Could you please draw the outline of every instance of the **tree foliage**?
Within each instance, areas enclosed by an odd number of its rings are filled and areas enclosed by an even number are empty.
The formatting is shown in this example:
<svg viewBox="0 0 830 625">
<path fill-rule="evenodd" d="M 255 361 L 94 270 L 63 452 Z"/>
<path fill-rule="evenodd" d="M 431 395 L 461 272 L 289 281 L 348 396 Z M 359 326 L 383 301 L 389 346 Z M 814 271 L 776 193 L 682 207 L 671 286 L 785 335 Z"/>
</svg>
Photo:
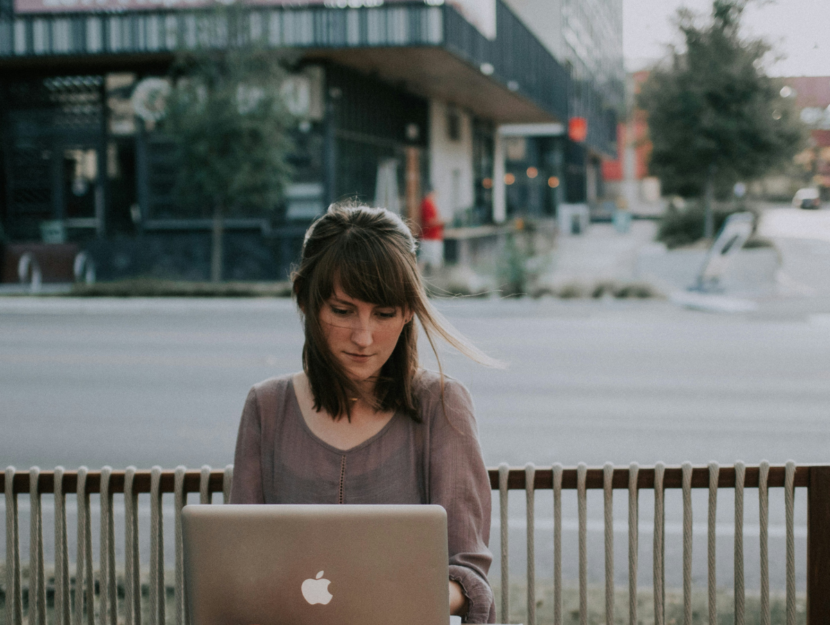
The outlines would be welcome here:
<svg viewBox="0 0 830 625">
<path fill-rule="evenodd" d="M 744 39 L 740 33 L 741 16 L 750 0 L 714 0 L 710 20 L 701 26 L 689 11 L 680 10 L 677 21 L 685 44 L 680 48 L 672 48 L 670 57 L 652 70 L 639 95 L 637 104 L 647 112 L 652 149 L 650 170 L 662 180 L 664 191 L 687 196 L 700 196 L 708 182 L 716 189 L 730 189 L 736 181 L 756 179 L 791 159 L 804 142 L 805 132 L 791 101 L 780 95 L 780 84 L 764 72 L 764 60 L 772 49 L 763 39 Z"/>
<path fill-rule="evenodd" d="M 266 51 L 244 46 L 230 46 L 222 50 L 199 50 L 182 54 L 175 65 L 174 84 L 168 103 L 163 129 L 176 140 L 178 154 L 177 197 L 182 204 L 197 202 L 206 206 L 211 214 L 218 206 L 223 215 L 263 213 L 277 206 L 291 172 L 287 157 L 291 149 L 290 130 L 292 118 L 283 105 L 280 90 L 284 74 L 275 58 Z"/>
<path fill-rule="evenodd" d="M 213 216 L 212 280 L 221 280 L 222 266 L 223 219 L 230 215 L 264 215 L 280 206 L 284 187 L 289 182 L 292 172 L 288 159 L 292 146 L 290 130 L 295 120 L 286 108 L 281 89 L 287 74 L 275 52 L 259 47 L 245 36 L 248 22 L 243 8 L 230 6 L 202 16 L 198 38 L 200 46 L 179 53 L 171 71 L 171 89 L 161 130 L 173 139 L 177 148 L 176 199 L 186 214 L 200 213 Z"/>
</svg>

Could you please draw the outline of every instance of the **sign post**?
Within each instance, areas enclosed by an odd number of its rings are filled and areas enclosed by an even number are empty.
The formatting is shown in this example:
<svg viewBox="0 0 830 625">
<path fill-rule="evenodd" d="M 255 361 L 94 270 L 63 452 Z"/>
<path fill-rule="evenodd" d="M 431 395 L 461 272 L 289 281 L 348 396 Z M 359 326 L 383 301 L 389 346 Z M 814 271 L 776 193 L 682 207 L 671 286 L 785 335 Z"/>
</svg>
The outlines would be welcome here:
<svg viewBox="0 0 830 625">
<path fill-rule="evenodd" d="M 715 241 L 707 254 L 693 290 L 704 292 L 718 291 L 719 282 L 730 260 L 741 249 L 752 233 L 754 221 L 754 215 L 749 212 L 733 213 L 728 217 Z"/>
</svg>

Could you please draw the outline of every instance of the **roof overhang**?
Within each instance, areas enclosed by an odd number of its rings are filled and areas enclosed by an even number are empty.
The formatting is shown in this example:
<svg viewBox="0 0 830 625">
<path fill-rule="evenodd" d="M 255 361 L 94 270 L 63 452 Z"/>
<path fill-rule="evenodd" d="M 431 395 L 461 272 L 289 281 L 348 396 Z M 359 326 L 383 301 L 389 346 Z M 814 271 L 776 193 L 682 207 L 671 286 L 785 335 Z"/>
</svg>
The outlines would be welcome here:
<svg viewBox="0 0 830 625">
<path fill-rule="evenodd" d="M 509 124 L 501 125 L 498 130 L 499 134 L 503 136 L 542 137 L 561 136 L 565 135 L 565 126 L 561 123 L 540 123 L 530 124 L 524 123 L 522 124 Z"/>
<path fill-rule="evenodd" d="M 306 50 L 304 56 L 306 60 L 324 60 L 346 66 L 366 74 L 372 75 L 426 98 L 433 98 L 454 104 L 470 111 L 480 117 L 491 120 L 498 124 L 515 123 L 552 123 L 561 121 L 532 101 L 483 73 L 481 69 L 466 62 L 448 50 L 437 46 L 417 47 L 385 47 Z"/>
</svg>

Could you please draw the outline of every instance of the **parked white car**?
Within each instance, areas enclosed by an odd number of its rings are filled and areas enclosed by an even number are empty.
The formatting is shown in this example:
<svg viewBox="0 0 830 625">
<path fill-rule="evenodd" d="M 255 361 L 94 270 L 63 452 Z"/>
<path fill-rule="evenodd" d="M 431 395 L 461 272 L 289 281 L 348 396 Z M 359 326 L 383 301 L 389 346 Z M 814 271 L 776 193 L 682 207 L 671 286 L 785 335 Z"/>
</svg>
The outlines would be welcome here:
<svg viewBox="0 0 830 625">
<path fill-rule="evenodd" d="M 797 191 L 792 202 L 793 206 L 797 208 L 812 209 L 816 209 L 820 208 L 820 199 L 819 190 L 815 188 L 802 188 Z"/>
</svg>

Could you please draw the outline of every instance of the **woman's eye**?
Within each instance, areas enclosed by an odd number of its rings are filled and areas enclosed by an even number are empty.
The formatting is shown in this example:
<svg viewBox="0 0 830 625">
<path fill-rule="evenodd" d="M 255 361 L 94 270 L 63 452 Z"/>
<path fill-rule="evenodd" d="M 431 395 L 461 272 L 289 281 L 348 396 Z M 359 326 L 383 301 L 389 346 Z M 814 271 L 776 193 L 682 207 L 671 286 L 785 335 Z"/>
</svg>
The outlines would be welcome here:
<svg viewBox="0 0 830 625">
<path fill-rule="evenodd" d="M 378 316 L 383 319 L 392 319 L 396 317 L 397 316 L 397 312 L 395 311 L 391 311 L 393 312 L 378 312 Z"/>
<path fill-rule="evenodd" d="M 341 308 L 331 307 L 331 310 L 334 314 L 339 316 L 343 316 L 347 315 L 349 311 L 346 309 Z"/>
</svg>

